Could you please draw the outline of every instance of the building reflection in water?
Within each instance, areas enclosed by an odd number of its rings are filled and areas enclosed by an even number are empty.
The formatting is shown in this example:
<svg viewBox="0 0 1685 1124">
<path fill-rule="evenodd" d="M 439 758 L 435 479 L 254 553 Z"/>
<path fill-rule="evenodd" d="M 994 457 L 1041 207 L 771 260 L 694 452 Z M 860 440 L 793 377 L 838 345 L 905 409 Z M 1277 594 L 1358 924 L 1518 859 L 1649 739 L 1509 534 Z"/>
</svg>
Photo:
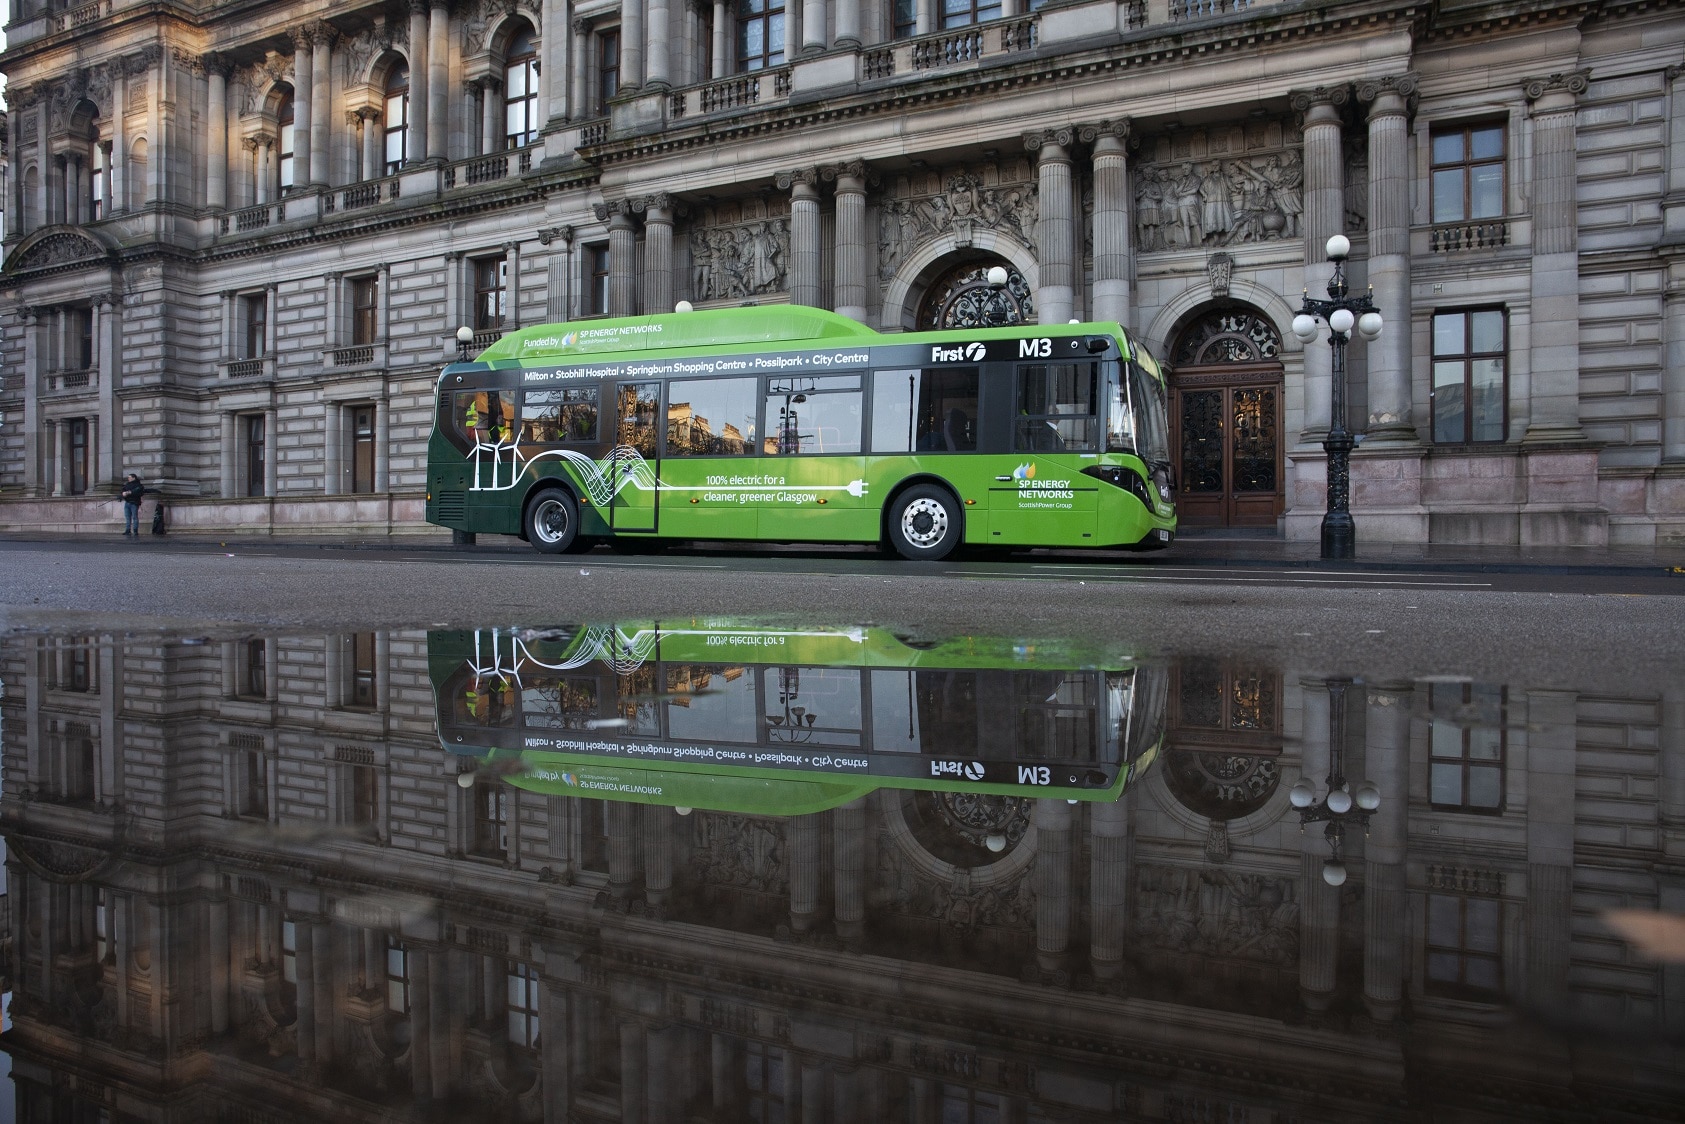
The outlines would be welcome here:
<svg viewBox="0 0 1685 1124">
<path fill-rule="evenodd" d="M 698 644 L 628 626 L 600 632 L 264 637 L 225 642 L 20 638 L 4 643 L 5 935 L 13 1027 L 7 1034 L 20 1120 L 458 1118 L 547 1121 L 1018 1121 L 1396 1119 L 1449 1116 L 1675 1118 L 1685 1093 L 1685 969 L 1643 960 L 1599 919 L 1612 907 L 1684 912 L 1685 692 L 1620 697 L 1467 682 L 1364 683 L 1303 669 L 1193 658 L 1162 666 L 1035 645 L 963 641 L 911 648 L 877 634 L 812 630 L 872 651 L 852 659 L 801 645 Z M 1326 778 L 1340 774 L 1380 796 L 1344 837 L 1336 886 L 1323 826 L 1294 805 L 1301 780 L 1329 805 Z M 702 750 L 767 755 L 757 767 L 702 760 Z"/>
</svg>

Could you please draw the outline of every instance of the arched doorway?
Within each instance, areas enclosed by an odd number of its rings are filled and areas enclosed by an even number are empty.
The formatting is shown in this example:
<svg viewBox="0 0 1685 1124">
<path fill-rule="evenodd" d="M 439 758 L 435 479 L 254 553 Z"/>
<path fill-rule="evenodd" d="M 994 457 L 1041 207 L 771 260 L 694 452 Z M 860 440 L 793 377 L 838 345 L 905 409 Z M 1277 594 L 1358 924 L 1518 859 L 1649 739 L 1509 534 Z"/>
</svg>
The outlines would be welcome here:
<svg viewBox="0 0 1685 1124">
<path fill-rule="evenodd" d="M 1003 259 L 993 258 L 985 260 L 971 260 L 954 267 L 939 276 L 926 291 L 918 308 L 917 325 L 919 330 L 951 328 L 988 327 L 1033 323 L 1035 319 L 1033 300 L 1028 283 L 1019 271 Z M 998 289 L 988 283 L 987 272 L 997 264 L 1007 270 L 1007 283 Z"/>
<path fill-rule="evenodd" d="M 1172 351 L 1172 428 L 1180 521 L 1187 526 L 1274 526 L 1284 508 L 1282 420 L 1282 370 L 1279 334 L 1272 323 L 1255 309 L 1233 306 L 1209 311 L 1188 325 Z"/>
</svg>

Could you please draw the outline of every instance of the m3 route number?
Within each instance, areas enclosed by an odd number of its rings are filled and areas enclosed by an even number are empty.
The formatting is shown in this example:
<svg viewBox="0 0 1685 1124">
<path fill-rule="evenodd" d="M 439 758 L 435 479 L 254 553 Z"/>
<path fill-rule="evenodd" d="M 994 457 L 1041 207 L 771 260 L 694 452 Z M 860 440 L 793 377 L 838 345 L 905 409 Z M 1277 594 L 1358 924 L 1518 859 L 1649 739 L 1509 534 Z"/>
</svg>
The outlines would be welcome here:
<svg viewBox="0 0 1685 1124">
<path fill-rule="evenodd" d="M 1019 358 L 1052 358 L 1052 343 L 1051 338 L 1037 338 L 1035 339 L 1020 339 Z"/>
</svg>

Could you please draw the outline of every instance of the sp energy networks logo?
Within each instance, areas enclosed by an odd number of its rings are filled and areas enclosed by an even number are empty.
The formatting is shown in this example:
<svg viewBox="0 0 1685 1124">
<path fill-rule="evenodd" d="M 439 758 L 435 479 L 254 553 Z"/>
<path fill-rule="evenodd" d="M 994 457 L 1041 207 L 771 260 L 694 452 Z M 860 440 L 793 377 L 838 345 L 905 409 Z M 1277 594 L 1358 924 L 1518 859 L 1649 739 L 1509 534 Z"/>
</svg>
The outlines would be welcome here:
<svg viewBox="0 0 1685 1124">
<path fill-rule="evenodd" d="M 1034 479 L 1036 474 L 1036 466 L 1034 462 L 1028 462 L 1018 466 L 1014 470 L 1012 475 L 1014 480 L 1024 481 Z"/>
<path fill-rule="evenodd" d="M 937 345 L 932 346 L 931 362 L 981 362 L 986 356 L 987 350 L 986 345 L 980 342 L 973 342 L 962 346 L 948 347 Z"/>
</svg>

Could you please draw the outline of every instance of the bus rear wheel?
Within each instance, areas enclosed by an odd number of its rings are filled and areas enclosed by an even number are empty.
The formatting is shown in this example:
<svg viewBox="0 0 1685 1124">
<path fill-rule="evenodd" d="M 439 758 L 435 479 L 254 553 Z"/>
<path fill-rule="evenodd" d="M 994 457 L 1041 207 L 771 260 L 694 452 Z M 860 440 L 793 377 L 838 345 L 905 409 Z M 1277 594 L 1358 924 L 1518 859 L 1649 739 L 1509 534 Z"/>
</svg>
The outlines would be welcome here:
<svg viewBox="0 0 1685 1124">
<path fill-rule="evenodd" d="M 917 485 L 900 494 L 891 509 L 887 530 L 890 544 L 902 557 L 911 560 L 940 560 L 951 554 L 963 537 L 963 517 L 956 498 L 946 489 L 932 485 Z"/>
<path fill-rule="evenodd" d="M 574 544 L 578 536 L 579 516 L 577 502 L 565 491 L 550 489 L 539 494 L 528 505 L 525 516 L 527 537 L 534 547 L 542 553 L 557 554 L 567 552 Z"/>
</svg>

